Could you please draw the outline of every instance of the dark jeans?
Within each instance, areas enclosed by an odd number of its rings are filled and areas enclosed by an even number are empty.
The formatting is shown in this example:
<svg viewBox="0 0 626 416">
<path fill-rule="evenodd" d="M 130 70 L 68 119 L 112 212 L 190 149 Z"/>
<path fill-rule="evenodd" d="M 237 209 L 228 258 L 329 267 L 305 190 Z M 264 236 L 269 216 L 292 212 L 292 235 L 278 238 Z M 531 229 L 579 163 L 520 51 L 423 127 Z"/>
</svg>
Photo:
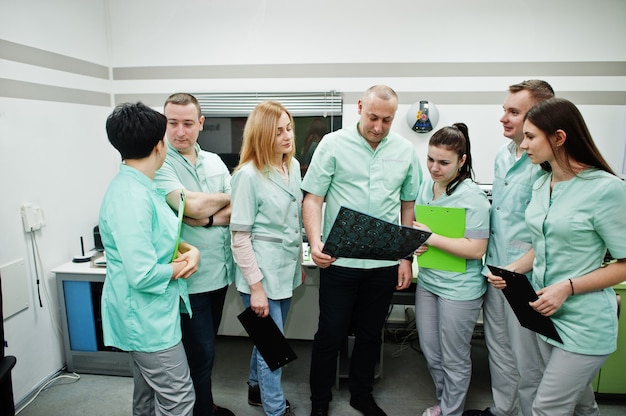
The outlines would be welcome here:
<svg viewBox="0 0 626 416">
<path fill-rule="evenodd" d="M 355 342 L 351 358 L 349 376 L 349 390 L 353 398 L 363 397 L 371 394 L 375 371 L 375 367 L 379 357 L 382 340 L 382 330 L 397 281 L 398 266 L 372 269 L 359 269 L 333 266 L 320 270 L 319 314 L 319 325 L 313 341 L 310 376 L 311 399 L 314 405 L 326 404 L 332 400 L 331 390 L 336 378 L 338 352 L 347 336 L 351 321 L 354 326 L 355 334 Z"/>
<path fill-rule="evenodd" d="M 215 354 L 215 340 L 220 323 L 226 294 L 228 286 L 215 291 L 189 295 L 192 311 L 192 319 L 186 313 L 181 314 L 182 332 L 182 340 L 186 353 L 196 395 L 196 399 L 193 416 L 202 416 L 213 415 L 213 400 L 211 388 L 211 376 Z"/>
</svg>

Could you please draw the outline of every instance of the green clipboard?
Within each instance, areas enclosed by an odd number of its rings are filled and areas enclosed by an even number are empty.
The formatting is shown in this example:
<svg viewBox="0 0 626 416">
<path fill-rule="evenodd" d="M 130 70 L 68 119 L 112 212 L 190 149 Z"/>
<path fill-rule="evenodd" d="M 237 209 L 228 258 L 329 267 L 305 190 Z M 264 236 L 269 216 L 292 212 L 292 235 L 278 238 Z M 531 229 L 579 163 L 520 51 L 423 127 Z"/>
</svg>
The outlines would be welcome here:
<svg viewBox="0 0 626 416">
<path fill-rule="evenodd" d="M 176 243 L 172 257 L 172 263 L 178 257 L 179 251 L 180 239 L 184 214 L 184 210 L 186 202 L 186 197 L 184 189 L 181 189 L 177 218 L 178 222 L 178 227 Z M 176 282 L 178 285 L 181 295 L 179 303 L 180 312 L 188 314 L 191 319 L 192 313 L 191 306 L 189 302 L 187 284 L 186 279 L 177 279 Z"/>
<path fill-rule="evenodd" d="M 178 255 L 178 251 L 180 243 L 180 238 L 182 227 L 184 213 L 184 209 L 186 201 L 186 197 L 185 194 L 184 189 L 181 189 L 180 194 L 180 198 L 178 212 L 178 230 L 176 242 L 172 258 L 172 262 L 176 259 Z"/>
<path fill-rule="evenodd" d="M 465 234 L 465 208 L 457 208 L 423 205 L 415 205 L 415 215 L 416 221 L 425 224 L 435 233 L 444 236 L 454 238 L 462 238 Z M 417 258 L 419 268 L 429 268 L 462 273 L 466 271 L 466 259 L 454 256 L 440 249 L 430 246 L 427 251 Z"/>
</svg>

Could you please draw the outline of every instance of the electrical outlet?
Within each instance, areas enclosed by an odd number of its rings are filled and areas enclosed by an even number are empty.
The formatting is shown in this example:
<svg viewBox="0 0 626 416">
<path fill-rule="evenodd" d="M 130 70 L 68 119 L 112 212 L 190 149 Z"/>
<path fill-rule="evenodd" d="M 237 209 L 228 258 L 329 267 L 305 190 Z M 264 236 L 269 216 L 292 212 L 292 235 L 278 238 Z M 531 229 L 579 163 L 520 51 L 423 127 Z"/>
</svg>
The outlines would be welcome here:
<svg viewBox="0 0 626 416">
<path fill-rule="evenodd" d="M 33 205 L 29 203 L 24 203 L 21 207 L 21 212 L 22 220 L 25 232 L 30 232 L 38 230 L 45 225 L 45 221 L 42 209 L 38 206 Z"/>
</svg>

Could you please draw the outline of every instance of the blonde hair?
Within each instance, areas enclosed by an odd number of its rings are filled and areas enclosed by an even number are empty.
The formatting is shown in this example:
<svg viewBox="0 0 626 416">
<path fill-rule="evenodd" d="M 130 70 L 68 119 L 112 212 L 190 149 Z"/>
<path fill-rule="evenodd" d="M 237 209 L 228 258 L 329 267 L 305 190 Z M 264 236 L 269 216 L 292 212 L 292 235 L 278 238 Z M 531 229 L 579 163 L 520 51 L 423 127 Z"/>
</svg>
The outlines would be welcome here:
<svg viewBox="0 0 626 416">
<path fill-rule="evenodd" d="M 265 101 L 258 104 L 249 115 L 246 122 L 243 133 L 243 141 L 240 153 L 240 161 L 235 171 L 248 162 L 252 162 L 255 168 L 260 171 L 264 171 L 265 167 L 271 166 L 274 158 L 274 146 L 278 128 L 278 122 L 283 113 L 287 114 L 291 123 L 292 129 L 294 129 L 294 121 L 292 116 L 286 108 L 278 102 L 274 101 Z M 288 154 L 283 155 L 283 160 L 289 169 L 291 165 L 291 161 L 295 153 L 295 137 L 294 135 L 292 148 Z"/>
</svg>

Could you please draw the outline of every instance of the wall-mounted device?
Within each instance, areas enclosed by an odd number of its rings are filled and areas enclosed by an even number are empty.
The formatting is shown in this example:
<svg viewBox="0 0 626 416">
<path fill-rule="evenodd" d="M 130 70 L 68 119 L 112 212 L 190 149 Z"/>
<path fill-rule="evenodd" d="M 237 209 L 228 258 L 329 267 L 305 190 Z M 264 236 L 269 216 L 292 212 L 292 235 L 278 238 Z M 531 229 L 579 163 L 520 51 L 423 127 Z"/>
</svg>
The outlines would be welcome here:
<svg viewBox="0 0 626 416">
<path fill-rule="evenodd" d="M 409 127 L 414 131 L 418 133 L 427 133 L 433 130 L 437 124 L 439 119 L 439 112 L 436 106 L 432 102 L 425 100 L 421 100 L 411 105 L 406 116 Z"/>
<path fill-rule="evenodd" d="M 38 230 L 45 226 L 45 220 L 44 216 L 43 211 L 39 206 L 32 205 L 31 203 L 23 203 L 20 209 L 24 230 L 26 232 L 30 232 Z"/>
</svg>

